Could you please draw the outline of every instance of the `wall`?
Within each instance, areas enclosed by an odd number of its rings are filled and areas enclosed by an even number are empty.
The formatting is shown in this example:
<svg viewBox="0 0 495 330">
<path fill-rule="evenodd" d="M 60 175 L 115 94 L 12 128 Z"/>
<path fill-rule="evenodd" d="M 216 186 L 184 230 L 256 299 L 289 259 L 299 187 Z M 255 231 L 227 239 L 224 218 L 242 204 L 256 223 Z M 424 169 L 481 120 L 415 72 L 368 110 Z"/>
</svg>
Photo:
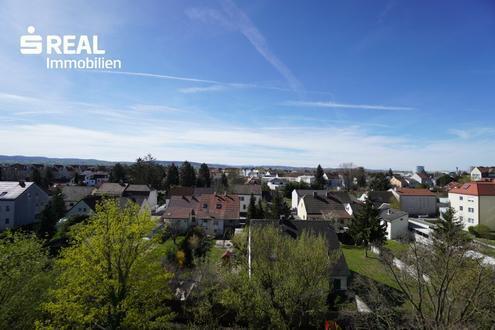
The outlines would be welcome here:
<svg viewBox="0 0 495 330">
<path fill-rule="evenodd" d="M 451 207 L 456 211 L 456 217 L 463 222 L 465 231 L 469 227 L 478 225 L 480 220 L 479 215 L 479 197 L 477 196 L 456 194 L 454 193 L 449 193 L 449 199 Z M 475 212 L 469 212 L 469 208 L 473 208 Z M 461 211 L 461 205 L 463 209 Z M 474 221 L 470 221 L 471 218 Z"/>
<path fill-rule="evenodd" d="M 25 225 L 33 223 L 37 221 L 36 216 L 39 213 L 43 210 L 49 199 L 48 195 L 41 189 L 37 185 L 33 184 L 21 194 L 15 201 L 15 207 L 14 226 L 16 227 Z"/>
<path fill-rule="evenodd" d="M 491 230 L 495 230 L 495 196 L 480 196 L 479 199 L 479 218 L 480 216 L 479 222 L 484 225 L 488 226 Z"/>
<path fill-rule="evenodd" d="M 14 227 L 15 202 L 10 200 L 2 200 L 4 201 L 0 201 L 0 231 Z M 6 222 L 8 218 L 8 225 Z"/>
<path fill-rule="evenodd" d="M 436 196 L 406 196 L 402 195 L 400 198 L 400 202 L 401 210 L 406 212 L 410 215 L 427 215 L 432 216 L 436 215 L 437 210 L 436 209 L 437 203 Z"/>
</svg>

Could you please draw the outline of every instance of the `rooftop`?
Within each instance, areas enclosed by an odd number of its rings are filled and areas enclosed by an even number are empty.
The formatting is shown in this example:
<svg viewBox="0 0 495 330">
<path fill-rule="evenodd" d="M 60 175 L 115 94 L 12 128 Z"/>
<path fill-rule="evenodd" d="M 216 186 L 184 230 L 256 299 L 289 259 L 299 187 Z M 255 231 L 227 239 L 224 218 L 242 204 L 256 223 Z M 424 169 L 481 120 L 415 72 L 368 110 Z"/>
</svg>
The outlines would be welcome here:
<svg viewBox="0 0 495 330">
<path fill-rule="evenodd" d="M 397 190 L 397 193 L 402 196 L 431 196 L 435 197 L 435 196 L 430 190 L 426 189 L 403 188 L 402 188 Z"/>
<path fill-rule="evenodd" d="M 453 188 L 449 191 L 449 193 L 478 196 L 495 196 L 495 182 L 470 182 L 466 183 L 459 187 Z"/>
<path fill-rule="evenodd" d="M 24 182 L 24 186 L 21 185 L 20 182 L 16 181 L 0 181 L 0 200 L 10 200 L 18 198 L 18 197 L 32 185 L 35 184 L 32 182 Z"/>
</svg>

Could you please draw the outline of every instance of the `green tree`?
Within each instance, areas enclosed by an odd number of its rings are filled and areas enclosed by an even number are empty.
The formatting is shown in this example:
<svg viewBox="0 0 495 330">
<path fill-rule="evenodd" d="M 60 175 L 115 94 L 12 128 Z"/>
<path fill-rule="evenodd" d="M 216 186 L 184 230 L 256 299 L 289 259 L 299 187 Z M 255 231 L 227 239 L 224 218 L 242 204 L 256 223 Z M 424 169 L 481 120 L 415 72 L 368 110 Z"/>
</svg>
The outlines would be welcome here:
<svg viewBox="0 0 495 330">
<path fill-rule="evenodd" d="M 290 208 L 285 201 L 283 196 L 280 192 L 276 191 L 275 192 L 272 201 L 269 213 L 270 213 L 270 217 L 277 220 L 281 218 L 281 217 L 285 217 L 287 219 L 291 218 L 291 212 Z"/>
<path fill-rule="evenodd" d="M 73 241 L 71 246 L 63 250 L 56 264 L 60 272 L 56 282 L 56 289 L 52 292 L 50 301 L 44 305 L 45 310 L 50 316 L 50 325 L 56 328 L 104 328 L 108 329 L 129 328 L 163 328 L 173 316 L 167 306 L 167 302 L 171 297 L 170 290 L 168 285 L 171 275 L 164 270 L 161 264 L 162 248 L 156 240 L 144 239 L 155 226 L 148 213 L 139 211 L 138 205 L 132 203 L 121 209 L 115 200 L 107 200 L 97 206 L 97 212 L 87 223 L 76 225 L 71 234 Z"/>
<path fill-rule="evenodd" d="M 329 252 L 327 242 L 323 237 L 305 232 L 296 239 L 281 232 L 275 227 L 270 226 L 261 228 L 251 227 L 251 236 L 252 266 L 249 271 L 244 251 L 235 251 L 241 259 L 239 264 L 233 265 L 237 271 L 227 273 L 226 278 L 227 286 L 222 295 L 223 304 L 232 308 L 237 316 L 236 320 L 242 327 L 255 328 L 293 328 L 304 329 L 321 327 L 327 312 L 327 299 L 331 289 L 331 282 L 329 278 L 329 271 L 336 262 L 338 255 Z"/>
<path fill-rule="evenodd" d="M 177 167 L 174 163 L 173 163 L 168 166 L 167 171 L 166 180 L 166 184 L 165 184 L 167 189 L 170 189 L 171 186 L 174 186 L 179 185 L 179 171 Z"/>
<path fill-rule="evenodd" d="M 256 204 L 256 199 L 253 194 L 251 194 L 250 199 L 250 200 L 247 211 L 247 219 L 256 219 L 258 214 L 258 212 Z"/>
<path fill-rule="evenodd" d="M 5 329 L 29 329 L 34 328 L 34 324 L 41 314 L 41 305 L 47 295 L 48 289 L 52 282 L 52 278 L 53 274 L 50 270 L 50 261 L 42 241 L 32 234 L 5 232 L 0 239 L 0 328 Z"/>
<path fill-rule="evenodd" d="M 381 246 L 386 240 L 386 225 L 381 223 L 381 220 L 379 214 L 379 210 L 374 206 L 372 202 L 367 199 L 363 207 L 353 214 L 353 217 L 349 229 L 350 234 L 353 238 L 357 245 L 363 246 L 365 251 L 365 255 L 368 256 L 368 251 L 370 247 L 370 244 Z"/>
<path fill-rule="evenodd" d="M 48 189 L 54 181 L 54 176 L 51 167 L 47 166 L 46 166 L 43 174 L 41 187 L 42 186 L 46 189 Z"/>
<path fill-rule="evenodd" d="M 156 160 L 152 155 L 148 154 L 145 158 L 138 158 L 135 163 L 130 166 L 129 171 L 129 175 L 131 183 L 140 184 L 146 184 L 150 186 L 155 189 L 159 189 L 163 187 L 165 175 L 165 170 Z"/>
<path fill-rule="evenodd" d="M 118 163 L 116 163 L 112 168 L 110 172 L 110 179 L 109 177 L 110 182 L 118 183 L 121 182 L 127 182 L 127 178 L 126 169 L 122 164 Z"/>
<path fill-rule="evenodd" d="M 436 180 L 436 185 L 441 187 L 445 186 L 451 182 L 455 181 L 454 180 L 450 175 L 446 174 L 445 174 L 441 176 Z"/>
<path fill-rule="evenodd" d="M 384 173 L 376 173 L 372 178 L 369 185 L 369 188 L 374 191 L 385 191 L 391 188 L 391 186 L 389 180 L 385 175 Z"/>
<path fill-rule="evenodd" d="M 181 186 L 185 186 L 190 187 L 195 186 L 196 182 L 196 173 L 194 168 L 188 161 L 184 161 L 180 167 L 179 176 L 179 182 Z"/>
<path fill-rule="evenodd" d="M 292 193 L 294 189 L 310 189 L 309 185 L 307 183 L 303 182 L 297 183 L 299 182 L 288 182 L 282 189 L 283 194 L 285 198 L 292 198 Z"/>
<path fill-rule="evenodd" d="M 363 167 L 359 167 L 356 169 L 356 173 L 357 185 L 362 188 L 365 187 L 366 187 L 366 173 L 364 168 Z"/>
<path fill-rule="evenodd" d="M 199 187 L 210 187 L 211 185 L 211 180 L 209 168 L 207 164 L 203 163 L 200 167 L 198 172 L 197 185 Z"/>
<path fill-rule="evenodd" d="M 49 239 L 53 236 L 56 231 L 56 226 L 58 221 L 63 218 L 66 212 L 64 198 L 61 190 L 57 187 L 53 194 L 52 198 L 47 204 L 39 216 L 39 223 L 38 232 L 40 236 Z"/>
<path fill-rule="evenodd" d="M 259 198 L 258 203 L 256 210 L 257 211 L 256 215 L 256 219 L 264 219 L 265 217 L 265 213 L 263 205 L 262 199 L 260 199 Z"/>
<path fill-rule="evenodd" d="M 315 183 L 314 185 L 316 189 L 324 189 L 326 185 L 326 181 L 324 177 L 324 173 L 323 169 L 320 164 L 319 164 L 316 169 L 315 176 Z"/>
<path fill-rule="evenodd" d="M 228 179 L 225 173 L 222 173 L 221 178 L 221 184 L 224 189 L 226 189 L 230 186 L 229 185 Z"/>
<path fill-rule="evenodd" d="M 45 188 L 41 172 L 40 171 L 37 167 L 33 167 L 31 175 L 30 180 L 39 186 Z"/>
</svg>

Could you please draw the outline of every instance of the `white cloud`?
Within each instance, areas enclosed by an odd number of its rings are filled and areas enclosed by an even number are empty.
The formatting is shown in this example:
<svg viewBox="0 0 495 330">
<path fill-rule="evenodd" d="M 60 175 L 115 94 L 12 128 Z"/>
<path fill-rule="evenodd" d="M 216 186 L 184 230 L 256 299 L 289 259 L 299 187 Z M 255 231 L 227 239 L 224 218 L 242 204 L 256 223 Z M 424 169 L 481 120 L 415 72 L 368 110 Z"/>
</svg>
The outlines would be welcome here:
<svg viewBox="0 0 495 330">
<path fill-rule="evenodd" d="M 412 107 L 396 106 L 375 105 L 367 104 L 354 104 L 338 103 L 330 101 L 287 101 L 282 104 L 287 106 L 302 107 L 306 107 L 329 108 L 352 109 L 372 110 L 391 111 L 412 111 L 417 109 Z"/>
</svg>

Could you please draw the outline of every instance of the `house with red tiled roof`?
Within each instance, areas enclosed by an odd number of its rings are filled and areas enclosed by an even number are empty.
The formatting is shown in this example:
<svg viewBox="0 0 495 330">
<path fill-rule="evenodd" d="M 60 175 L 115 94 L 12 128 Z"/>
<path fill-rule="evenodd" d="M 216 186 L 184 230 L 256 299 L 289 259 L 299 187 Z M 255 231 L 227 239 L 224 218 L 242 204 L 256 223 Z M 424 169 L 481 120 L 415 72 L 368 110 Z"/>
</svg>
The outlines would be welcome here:
<svg viewBox="0 0 495 330">
<path fill-rule="evenodd" d="M 465 225 L 465 230 L 470 226 L 475 226 L 480 224 L 488 226 L 491 230 L 495 230 L 495 182 L 468 182 L 459 187 L 451 189 L 448 194 L 451 207 L 456 211 L 456 215 Z"/>
<path fill-rule="evenodd" d="M 391 189 L 390 191 L 394 194 L 395 198 L 399 201 L 400 209 L 405 212 L 412 216 L 435 216 L 437 213 L 437 196 L 427 189 L 403 188 L 395 190 Z"/>
<path fill-rule="evenodd" d="M 202 226 L 208 234 L 217 237 L 222 236 L 227 228 L 234 226 L 239 223 L 240 215 L 240 206 L 239 197 L 236 195 L 225 194 L 221 195 L 214 193 L 212 194 L 204 194 L 197 196 L 171 196 L 169 203 L 162 216 L 164 222 L 171 224 L 184 231 L 193 226 Z"/>
</svg>

